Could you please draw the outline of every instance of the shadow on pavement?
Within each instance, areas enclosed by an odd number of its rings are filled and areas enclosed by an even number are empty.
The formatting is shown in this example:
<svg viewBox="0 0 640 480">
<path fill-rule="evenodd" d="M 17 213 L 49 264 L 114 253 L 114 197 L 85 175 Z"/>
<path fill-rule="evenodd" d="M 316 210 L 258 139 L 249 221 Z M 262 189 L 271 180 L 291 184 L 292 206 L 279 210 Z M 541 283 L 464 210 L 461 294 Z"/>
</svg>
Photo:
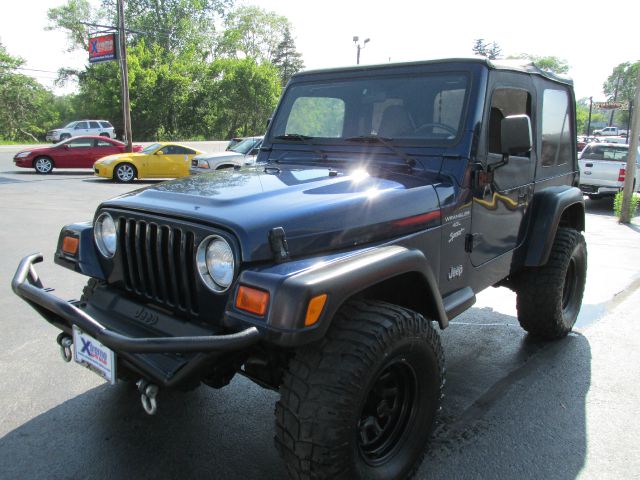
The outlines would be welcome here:
<svg viewBox="0 0 640 480">
<path fill-rule="evenodd" d="M 421 479 L 480 478 L 575 478 L 583 465 L 586 453 L 585 400 L 590 382 L 590 346 L 584 337 L 576 333 L 558 342 L 542 343 L 526 335 L 514 317 L 498 313 L 489 308 L 473 308 L 456 319 L 442 335 L 447 363 L 447 380 L 443 410 L 427 455 L 416 477 Z M 135 478 L 160 480 L 180 478 L 285 479 L 286 472 L 273 444 L 273 412 L 277 394 L 260 388 L 242 377 L 236 377 L 229 387 L 218 391 L 203 387 L 189 393 L 161 391 L 157 416 L 149 417 L 141 409 L 138 391 L 132 385 L 99 386 L 73 398 L 34 418 L 10 432 L 1 439 L 0 458 L 5 478 Z"/>
</svg>

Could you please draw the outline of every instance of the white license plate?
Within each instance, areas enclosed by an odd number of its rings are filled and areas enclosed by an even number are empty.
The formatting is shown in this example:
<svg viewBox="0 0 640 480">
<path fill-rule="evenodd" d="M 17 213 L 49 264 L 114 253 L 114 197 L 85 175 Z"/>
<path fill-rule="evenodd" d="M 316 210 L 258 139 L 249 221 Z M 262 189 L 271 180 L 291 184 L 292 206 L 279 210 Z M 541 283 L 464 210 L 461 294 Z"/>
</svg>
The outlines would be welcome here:
<svg viewBox="0 0 640 480">
<path fill-rule="evenodd" d="M 115 353 L 110 349 L 92 337 L 81 331 L 78 327 L 73 325 L 73 334 L 74 356 L 75 361 L 91 370 L 112 384 L 116 384 L 116 364 Z"/>
</svg>

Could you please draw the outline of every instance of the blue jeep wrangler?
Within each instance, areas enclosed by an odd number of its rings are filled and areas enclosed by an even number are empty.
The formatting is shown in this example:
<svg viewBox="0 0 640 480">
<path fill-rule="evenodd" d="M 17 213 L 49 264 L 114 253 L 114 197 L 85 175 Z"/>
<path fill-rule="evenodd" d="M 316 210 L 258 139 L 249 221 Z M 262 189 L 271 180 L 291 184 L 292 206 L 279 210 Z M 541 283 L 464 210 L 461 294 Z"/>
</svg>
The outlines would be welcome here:
<svg viewBox="0 0 640 480">
<path fill-rule="evenodd" d="M 562 338 L 572 329 L 581 305 L 586 275 L 583 197 L 579 189 L 575 141 L 575 101 L 571 82 L 528 65 L 508 66 L 479 59 L 456 59 L 302 72 L 291 78 L 269 126 L 255 167 L 231 169 L 155 185 L 102 203 L 92 222 L 67 225 L 61 230 L 55 262 L 90 278 L 79 302 L 63 302 L 44 287 L 33 266 L 43 259 L 39 253 L 22 259 L 13 281 L 13 290 L 61 331 L 58 341 L 66 360 L 74 359 L 111 381 L 137 381 L 145 411 L 155 414 L 159 389 L 189 389 L 202 384 L 218 388 L 226 385 L 237 372 L 281 394 L 276 406 L 276 444 L 293 478 L 406 478 L 421 462 L 442 398 L 445 368 L 439 330 L 474 303 L 476 294 L 489 286 L 505 285 L 517 292 L 518 321 L 529 334 L 549 339 Z"/>
</svg>

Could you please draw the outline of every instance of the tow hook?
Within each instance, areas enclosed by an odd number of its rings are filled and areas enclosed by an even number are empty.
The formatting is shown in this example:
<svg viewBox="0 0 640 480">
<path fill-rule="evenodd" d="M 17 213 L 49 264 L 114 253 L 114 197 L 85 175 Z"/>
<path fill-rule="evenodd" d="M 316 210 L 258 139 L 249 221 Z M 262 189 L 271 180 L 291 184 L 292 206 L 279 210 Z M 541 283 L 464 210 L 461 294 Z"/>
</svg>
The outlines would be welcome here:
<svg viewBox="0 0 640 480">
<path fill-rule="evenodd" d="M 143 379 L 140 379 L 136 384 L 141 394 L 141 400 L 142 406 L 145 411 L 148 415 L 154 415 L 157 411 L 157 397 L 159 390 L 158 386 L 150 383 Z"/>
<path fill-rule="evenodd" d="M 70 362 L 72 358 L 72 354 L 71 347 L 73 344 L 73 339 L 68 335 L 64 333 L 60 333 L 57 338 L 57 342 L 61 349 L 61 353 L 62 357 L 65 362 Z"/>
</svg>

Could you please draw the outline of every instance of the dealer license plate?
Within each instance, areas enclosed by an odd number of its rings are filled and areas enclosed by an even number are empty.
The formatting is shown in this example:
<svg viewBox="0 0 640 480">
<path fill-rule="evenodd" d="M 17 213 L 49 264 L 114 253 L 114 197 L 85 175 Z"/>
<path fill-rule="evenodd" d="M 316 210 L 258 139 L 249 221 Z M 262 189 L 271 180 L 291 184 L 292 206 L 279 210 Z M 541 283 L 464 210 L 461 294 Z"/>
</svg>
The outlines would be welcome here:
<svg viewBox="0 0 640 480">
<path fill-rule="evenodd" d="M 73 334 L 74 356 L 76 362 L 86 367 L 99 375 L 112 384 L 116 384 L 116 364 L 115 353 L 110 349 L 92 337 L 81 331 L 78 327 L 73 325 Z"/>
</svg>

